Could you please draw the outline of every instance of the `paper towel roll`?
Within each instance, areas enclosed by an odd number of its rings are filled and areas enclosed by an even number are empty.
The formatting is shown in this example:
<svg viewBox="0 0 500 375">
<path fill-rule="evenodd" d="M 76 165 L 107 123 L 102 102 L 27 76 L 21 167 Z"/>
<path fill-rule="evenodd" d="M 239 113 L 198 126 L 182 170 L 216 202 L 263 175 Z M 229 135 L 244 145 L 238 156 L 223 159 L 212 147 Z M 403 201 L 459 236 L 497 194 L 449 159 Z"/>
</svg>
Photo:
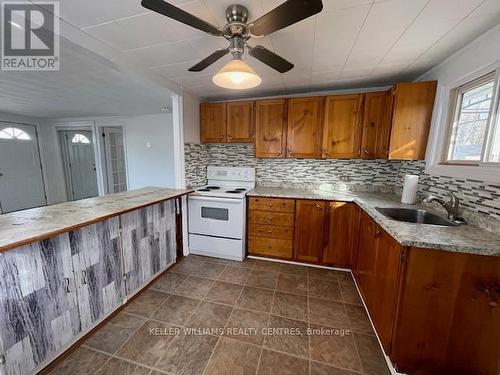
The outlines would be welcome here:
<svg viewBox="0 0 500 375">
<path fill-rule="evenodd" d="M 403 191 L 401 199 L 401 202 L 407 204 L 415 204 L 418 187 L 418 184 L 419 176 L 415 175 L 405 175 L 404 182 Z"/>
</svg>

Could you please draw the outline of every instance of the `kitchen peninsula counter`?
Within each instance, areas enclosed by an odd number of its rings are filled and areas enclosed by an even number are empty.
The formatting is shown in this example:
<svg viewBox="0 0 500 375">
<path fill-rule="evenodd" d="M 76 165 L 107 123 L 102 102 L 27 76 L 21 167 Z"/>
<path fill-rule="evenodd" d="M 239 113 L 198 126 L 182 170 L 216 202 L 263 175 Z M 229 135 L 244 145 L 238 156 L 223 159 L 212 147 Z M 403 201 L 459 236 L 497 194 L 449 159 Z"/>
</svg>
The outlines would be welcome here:
<svg viewBox="0 0 500 375">
<path fill-rule="evenodd" d="M 0 252 L 2 252 L 22 246 L 32 242 L 42 240 L 78 228 L 157 203 L 182 196 L 193 191 L 188 189 L 172 189 L 153 187 L 148 187 L 140 189 L 98 197 L 31 209 L 0 215 Z"/>
</svg>

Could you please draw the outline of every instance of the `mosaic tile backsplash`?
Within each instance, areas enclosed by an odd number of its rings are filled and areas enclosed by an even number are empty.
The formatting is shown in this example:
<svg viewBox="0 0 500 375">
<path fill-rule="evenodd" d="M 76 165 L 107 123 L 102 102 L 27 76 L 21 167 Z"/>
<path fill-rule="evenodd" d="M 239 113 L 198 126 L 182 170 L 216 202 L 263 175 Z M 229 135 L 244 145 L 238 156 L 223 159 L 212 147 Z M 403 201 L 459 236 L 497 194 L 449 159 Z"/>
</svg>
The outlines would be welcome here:
<svg viewBox="0 0 500 375">
<path fill-rule="evenodd" d="M 405 173 L 420 175 L 419 194 L 422 198 L 429 193 L 446 199 L 446 192 L 451 191 L 459 197 L 465 210 L 463 215 L 471 222 L 477 223 L 482 218 L 494 218 L 500 220 L 500 186 L 473 180 L 459 179 L 442 176 L 431 176 L 425 173 L 425 162 L 421 161 L 354 160 L 316 160 L 294 159 L 254 159 L 253 154 L 253 144 L 222 145 L 218 144 L 204 145 L 190 143 L 185 145 L 186 159 L 186 185 L 191 186 L 200 186 L 206 184 L 206 165 L 227 166 L 251 166 L 256 168 L 256 177 L 258 186 L 283 186 L 303 188 L 315 188 L 322 184 L 331 184 L 339 190 L 360 191 L 381 191 L 401 193 Z M 487 222 L 480 226 L 488 226 Z"/>
</svg>

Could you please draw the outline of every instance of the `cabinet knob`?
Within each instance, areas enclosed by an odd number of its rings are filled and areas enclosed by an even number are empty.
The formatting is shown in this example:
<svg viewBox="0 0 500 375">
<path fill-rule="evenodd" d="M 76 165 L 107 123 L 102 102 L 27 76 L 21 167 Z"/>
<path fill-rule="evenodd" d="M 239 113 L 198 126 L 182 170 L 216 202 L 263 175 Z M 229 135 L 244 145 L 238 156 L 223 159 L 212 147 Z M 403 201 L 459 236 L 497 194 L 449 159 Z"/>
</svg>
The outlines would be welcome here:
<svg viewBox="0 0 500 375">
<path fill-rule="evenodd" d="M 0 355 L 0 364 L 3 364 L 1 365 L 5 364 L 6 360 L 4 355 Z"/>
<path fill-rule="evenodd" d="M 271 221 L 272 221 L 272 217 L 268 217 L 268 220 Z"/>
</svg>

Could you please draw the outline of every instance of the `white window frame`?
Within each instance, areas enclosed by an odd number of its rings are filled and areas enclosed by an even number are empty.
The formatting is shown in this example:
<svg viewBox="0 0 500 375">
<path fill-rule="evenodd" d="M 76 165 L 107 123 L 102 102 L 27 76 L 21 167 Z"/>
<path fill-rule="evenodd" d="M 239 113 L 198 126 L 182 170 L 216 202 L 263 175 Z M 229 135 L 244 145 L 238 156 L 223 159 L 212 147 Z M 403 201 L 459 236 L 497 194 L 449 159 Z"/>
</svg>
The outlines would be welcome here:
<svg viewBox="0 0 500 375">
<path fill-rule="evenodd" d="M 448 84 L 439 84 L 434 110 L 432 128 L 429 140 L 426 158 L 426 174 L 437 175 L 468 179 L 483 180 L 487 182 L 500 183 L 500 163 L 484 161 L 485 155 L 489 155 L 492 145 L 492 137 L 497 118 L 500 114 L 499 101 L 500 61 L 498 61 L 461 77 Z M 457 89 L 480 79 L 495 70 L 495 77 L 494 96 L 491 111 L 490 120 L 487 126 L 486 135 L 486 141 L 483 145 L 480 162 L 447 163 L 447 155 L 451 138 L 453 121 L 456 112 L 457 96 Z"/>
</svg>

